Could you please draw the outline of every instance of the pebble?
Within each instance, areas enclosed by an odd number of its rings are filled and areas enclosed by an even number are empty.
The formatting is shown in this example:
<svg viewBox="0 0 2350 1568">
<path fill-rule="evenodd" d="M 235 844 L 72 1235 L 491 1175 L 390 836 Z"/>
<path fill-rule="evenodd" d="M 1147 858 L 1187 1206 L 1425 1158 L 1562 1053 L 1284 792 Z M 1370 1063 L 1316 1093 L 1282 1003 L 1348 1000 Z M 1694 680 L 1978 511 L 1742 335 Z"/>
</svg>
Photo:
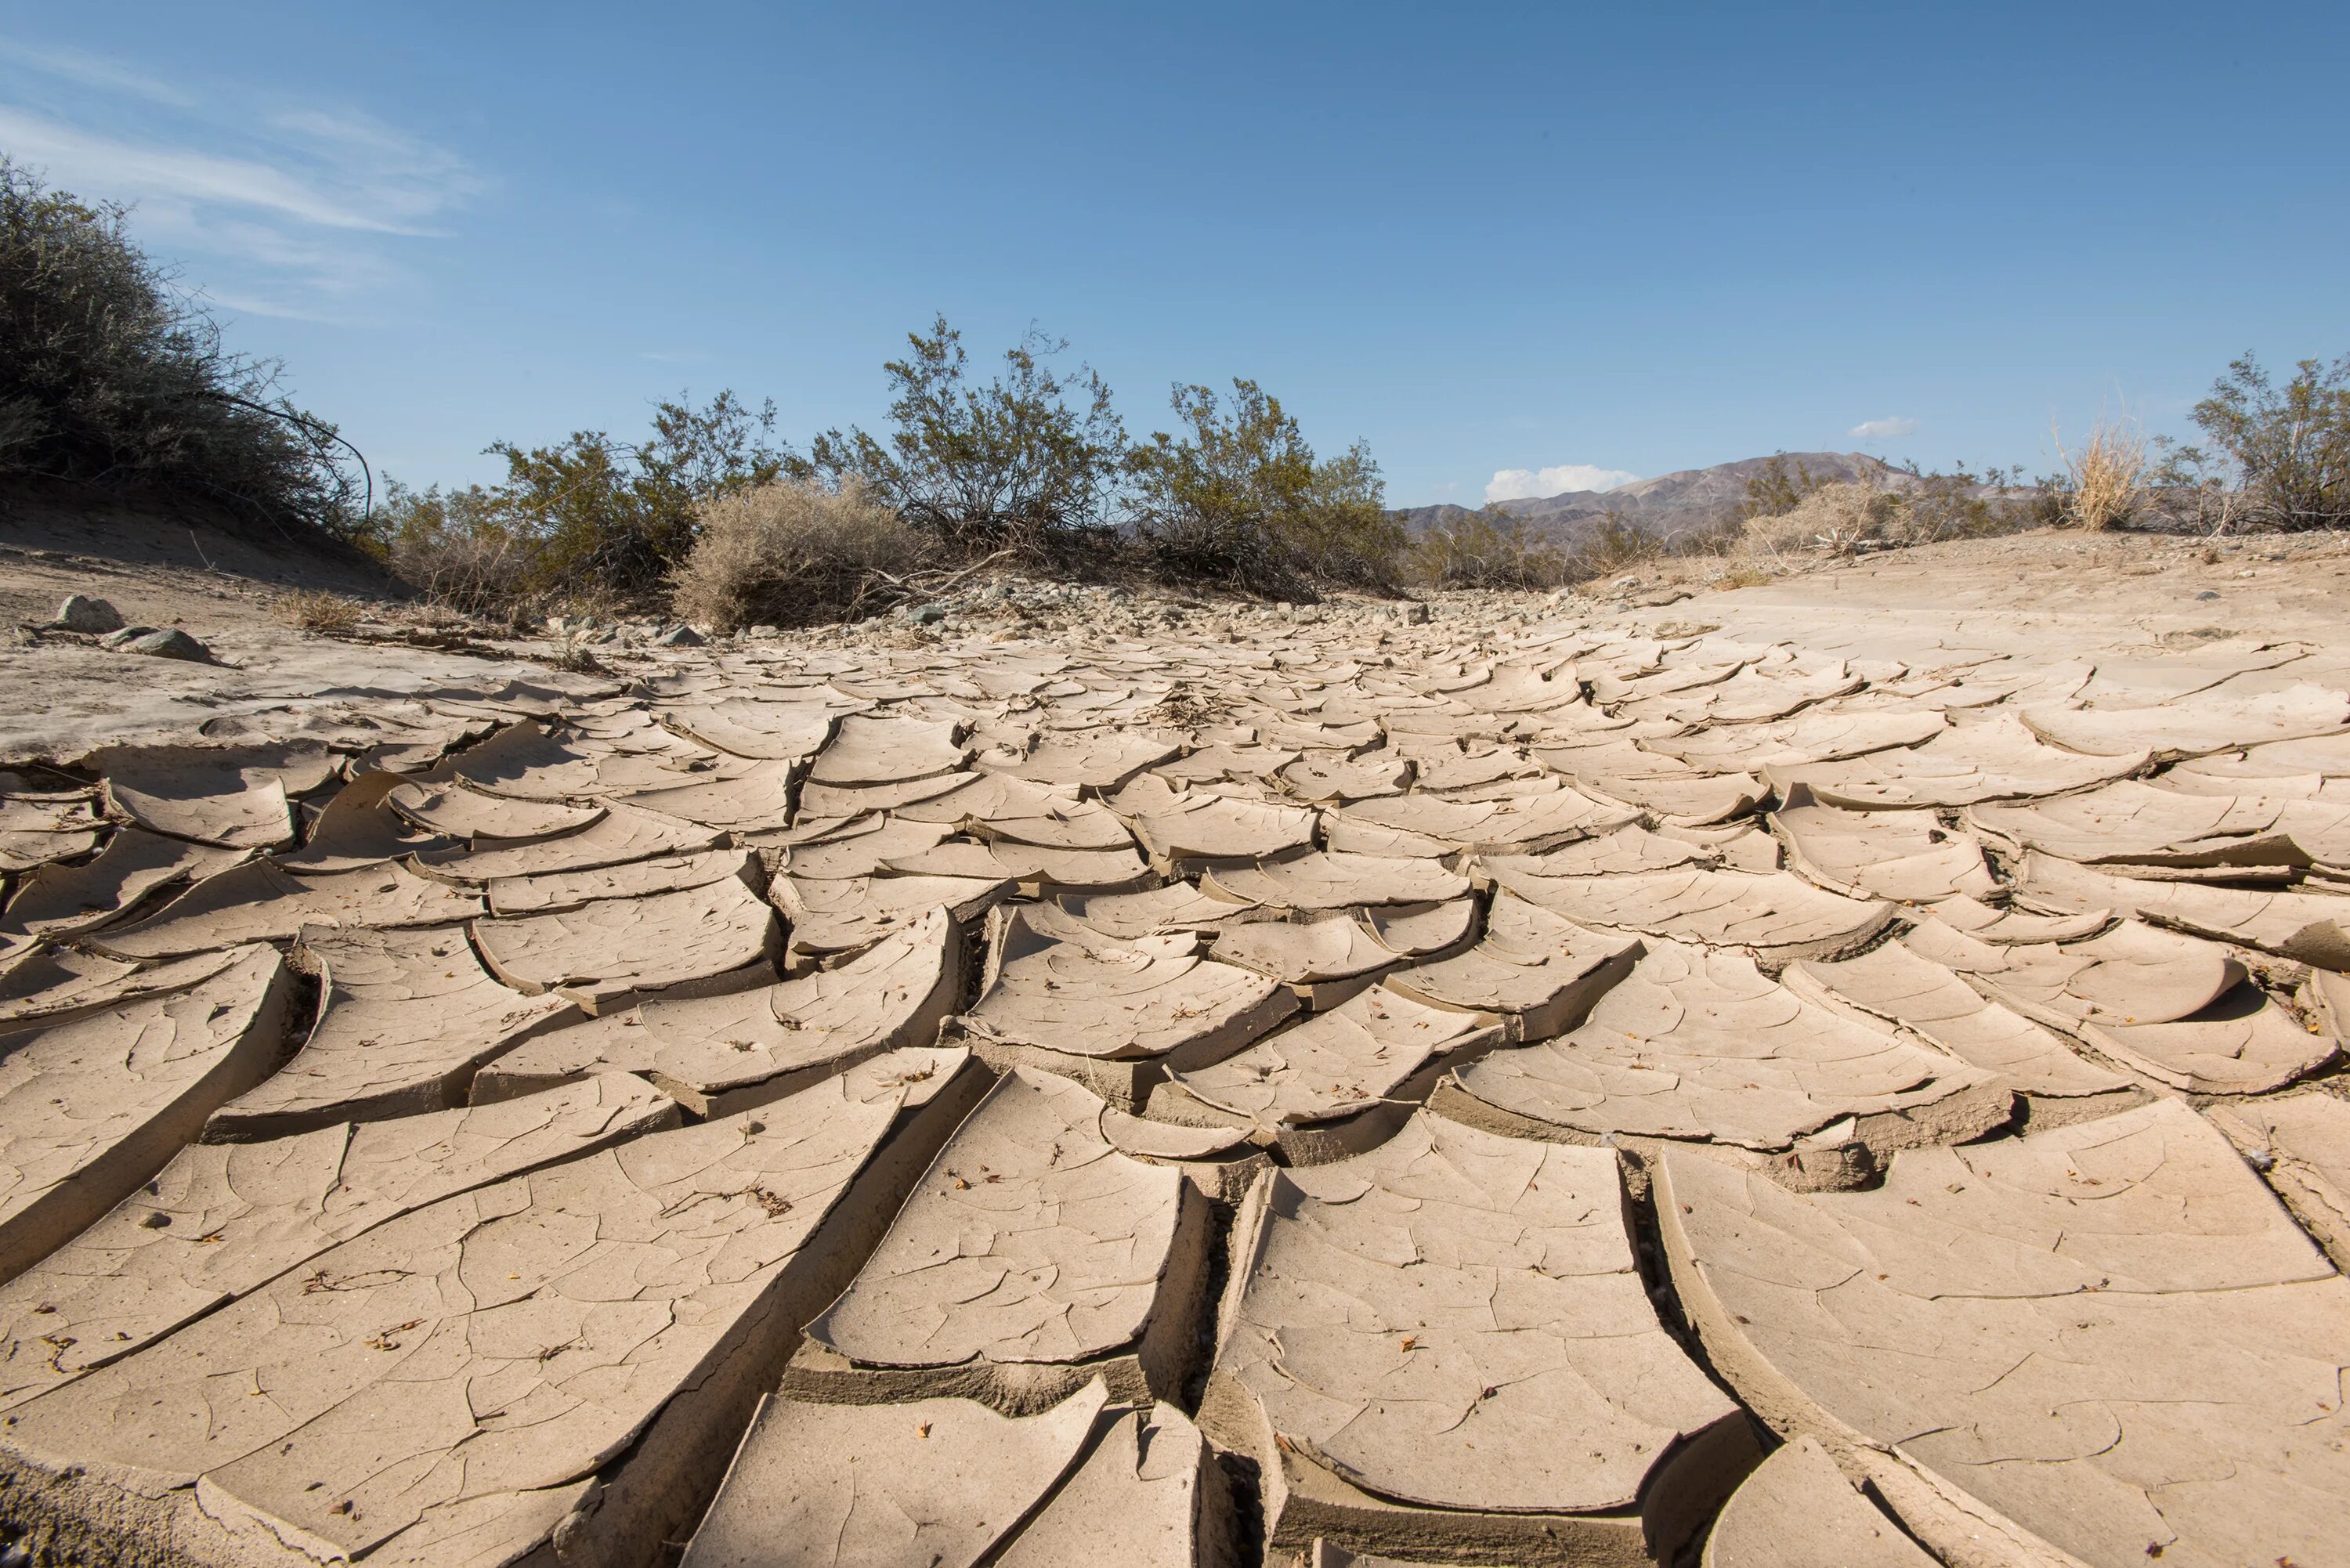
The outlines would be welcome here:
<svg viewBox="0 0 2350 1568">
<path fill-rule="evenodd" d="M 664 647 L 700 647 L 705 644 L 706 639 L 691 626 L 681 624 L 672 628 L 655 639 L 655 645 Z"/>
</svg>

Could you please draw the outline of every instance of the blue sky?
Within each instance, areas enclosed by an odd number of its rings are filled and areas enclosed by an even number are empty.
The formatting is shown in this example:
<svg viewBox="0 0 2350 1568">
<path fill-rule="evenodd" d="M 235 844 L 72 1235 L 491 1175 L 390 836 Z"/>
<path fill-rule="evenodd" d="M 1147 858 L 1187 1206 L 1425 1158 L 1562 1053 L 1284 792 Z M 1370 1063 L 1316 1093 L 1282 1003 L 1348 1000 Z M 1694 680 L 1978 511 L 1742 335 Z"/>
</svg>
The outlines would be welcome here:
<svg viewBox="0 0 2350 1568">
<path fill-rule="evenodd" d="M 544 442 L 582 427 L 636 431 L 654 398 L 727 388 L 776 402 L 788 438 L 881 414 L 879 363 L 941 310 L 983 358 L 1038 322 L 1105 372 L 1136 432 L 1164 426 L 1168 383 L 1254 376 L 1292 406 L 1318 446 L 1369 440 L 1398 504 L 1541 492 L 1785 450 L 1866 448 L 1895 458 L 2053 467 L 2051 435 L 2122 409 L 2171 433 L 2226 360 L 2249 348 L 2272 362 L 2350 352 L 2350 5 L 0 5 L 0 147 L 71 190 L 134 202 L 136 234 L 222 308 L 237 345 L 286 359 L 295 394 L 411 483 L 492 477 L 491 440 Z"/>
</svg>

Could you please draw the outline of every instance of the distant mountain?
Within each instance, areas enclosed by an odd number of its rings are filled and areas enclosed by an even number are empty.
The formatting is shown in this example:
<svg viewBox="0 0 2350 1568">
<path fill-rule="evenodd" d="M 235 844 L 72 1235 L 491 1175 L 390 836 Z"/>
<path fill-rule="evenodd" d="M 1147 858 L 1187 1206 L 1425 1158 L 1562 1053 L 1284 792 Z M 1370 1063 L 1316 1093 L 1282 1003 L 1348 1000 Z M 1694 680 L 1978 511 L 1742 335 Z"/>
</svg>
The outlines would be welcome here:
<svg viewBox="0 0 2350 1568">
<path fill-rule="evenodd" d="M 1762 472 L 1771 458 L 1754 458 L 1641 480 L 1607 492 L 1576 491 L 1548 497 L 1500 502 L 1502 510 L 1525 522 L 1527 535 L 1564 545 L 1573 545 L 1611 514 L 1641 533 L 1664 540 L 1703 530 L 1738 517 L 1749 482 Z M 1802 452 L 1781 454 L 1792 477 L 1799 465 L 1813 482 L 1849 482 L 1869 477 L 1888 487 L 1899 488 L 1909 476 L 1877 459 L 1862 453 Z M 1473 510 L 1449 504 L 1396 510 L 1393 514 L 1414 533 L 1453 525 Z"/>
</svg>

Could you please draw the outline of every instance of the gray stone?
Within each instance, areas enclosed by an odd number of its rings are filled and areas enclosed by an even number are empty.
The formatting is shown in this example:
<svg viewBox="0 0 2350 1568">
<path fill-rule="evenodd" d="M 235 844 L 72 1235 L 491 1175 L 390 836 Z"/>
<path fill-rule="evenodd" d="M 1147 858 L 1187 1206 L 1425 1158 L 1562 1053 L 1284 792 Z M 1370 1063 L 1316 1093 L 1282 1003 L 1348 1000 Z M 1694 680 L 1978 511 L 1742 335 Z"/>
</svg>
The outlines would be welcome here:
<svg viewBox="0 0 2350 1568">
<path fill-rule="evenodd" d="M 101 639 L 101 646 L 110 649 L 118 649 L 139 638 L 151 634 L 158 628 L 143 625 L 134 625 L 121 628 L 104 636 Z"/>
<path fill-rule="evenodd" d="M 205 644 L 176 628 L 151 631 L 120 645 L 123 650 L 154 657 L 199 662 L 213 662 L 213 655 Z"/>
<path fill-rule="evenodd" d="M 1428 624 L 1430 618 L 1430 607 L 1424 603 L 1412 603 L 1402 607 L 1401 616 L 1404 623 L 1412 625 Z"/>
<path fill-rule="evenodd" d="M 691 627 L 687 625 L 678 625 L 655 639 L 656 646 L 668 647 L 702 647 L 707 640 Z"/>
<path fill-rule="evenodd" d="M 2199 592 L 2195 597 L 2199 600 L 2218 600 L 2221 596 L 2215 590 L 2207 589 Z"/>
<path fill-rule="evenodd" d="M 53 625 L 61 629 L 88 634 L 103 634 L 116 631 L 124 626 L 123 617 L 108 600 L 86 597 L 78 593 L 69 595 L 61 603 Z"/>
<path fill-rule="evenodd" d="M 917 625 L 933 624 L 944 620 L 948 612 L 944 606 L 937 603 L 930 603 L 908 608 L 904 613 L 906 619 Z"/>
</svg>

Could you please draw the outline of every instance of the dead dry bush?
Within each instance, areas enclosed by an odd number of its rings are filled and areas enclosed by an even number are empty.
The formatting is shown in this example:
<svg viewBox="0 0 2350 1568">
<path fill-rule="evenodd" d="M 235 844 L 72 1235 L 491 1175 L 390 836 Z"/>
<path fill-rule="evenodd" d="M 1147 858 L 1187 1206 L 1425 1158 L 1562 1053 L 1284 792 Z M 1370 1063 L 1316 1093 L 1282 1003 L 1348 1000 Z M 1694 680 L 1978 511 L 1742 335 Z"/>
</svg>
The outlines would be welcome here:
<svg viewBox="0 0 2350 1568">
<path fill-rule="evenodd" d="M 920 563 L 923 548 L 915 532 L 852 474 L 832 490 L 812 483 L 785 481 L 716 498 L 700 508 L 700 533 L 685 562 L 671 576 L 673 609 L 681 618 L 731 632 L 750 625 L 799 626 L 850 618 L 897 595 L 890 582 Z"/>
<path fill-rule="evenodd" d="M 412 529 L 394 535 L 389 546 L 389 564 L 395 576 L 413 587 L 428 604 L 468 616 L 525 615 L 527 607 L 523 585 L 527 548 L 504 533 L 450 526 Z"/>
<path fill-rule="evenodd" d="M 1898 472 L 1889 484 L 1842 481 L 1811 487 L 1789 508 L 1747 518 L 1725 553 L 1736 559 L 1776 569 L 1804 556 L 1842 556 L 2007 533 L 2054 519 L 2043 516 L 2047 490 L 2010 483 L 1995 473 L 1989 481 L 1962 468 L 1949 473 Z"/>
<path fill-rule="evenodd" d="M 1859 544 L 1894 542 L 1887 535 L 1898 527 L 1900 507 L 1893 494 L 1861 483 L 1835 483 L 1817 486 L 1804 493 L 1788 511 L 1747 518 L 1737 555 L 1774 562 L 1794 556 L 1846 551 Z"/>
<path fill-rule="evenodd" d="M 2067 520 L 2085 531 L 2106 531 L 2127 522 L 2137 512 L 2144 496 L 2143 481 L 2149 468 L 2146 441 L 2133 425 L 2099 423 L 2078 452 L 2066 451 L 2058 439 L 2058 449 L 2066 462 L 2068 479 L 2064 510 Z"/>
<path fill-rule="evenodd" d="M 296 589 L 286 595 L 276 607 L 276 617 L 284 624 L 304 631 L 325 636 L 348 635 L 369 615 L 369 607 L 353 598 L 322 590 Z"/>
</svg>

